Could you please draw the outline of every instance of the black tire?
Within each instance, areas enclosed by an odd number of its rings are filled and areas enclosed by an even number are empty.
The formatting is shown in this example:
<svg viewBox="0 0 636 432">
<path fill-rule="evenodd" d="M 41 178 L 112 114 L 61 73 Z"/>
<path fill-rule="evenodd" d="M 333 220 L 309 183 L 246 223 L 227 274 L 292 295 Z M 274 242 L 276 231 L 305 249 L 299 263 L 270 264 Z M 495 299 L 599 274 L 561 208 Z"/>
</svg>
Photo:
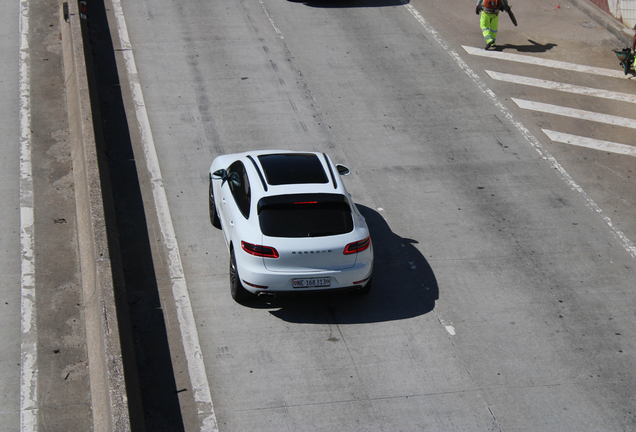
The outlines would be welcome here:
<svg viewBox="0 0 636 432">
<path fill-rule="evenodd" d="M 210 220 L 213 226 L 220 229 L 221 227 L 219 216 L 215 206 L 213 190 L 212 180 L 210 177 L 209 192 L 209 206 Z"/>
<path fill-rule="evenodd" d="M 365 286 L 359 290 L 359 293 L 363 295 L 368 295 L 372 288 L 372 276 L 371 278 Z"/>
<path fill-rule="evenodd" d="M 230 256 L 230 263 L 229 270 L 231 297 L 238 303 L 243 303 L 249 299 L 252 296 L 250 292 L 245 289 L 242 285 L 239 274 L 233 249 L 231 249 Z"/>
</svg>

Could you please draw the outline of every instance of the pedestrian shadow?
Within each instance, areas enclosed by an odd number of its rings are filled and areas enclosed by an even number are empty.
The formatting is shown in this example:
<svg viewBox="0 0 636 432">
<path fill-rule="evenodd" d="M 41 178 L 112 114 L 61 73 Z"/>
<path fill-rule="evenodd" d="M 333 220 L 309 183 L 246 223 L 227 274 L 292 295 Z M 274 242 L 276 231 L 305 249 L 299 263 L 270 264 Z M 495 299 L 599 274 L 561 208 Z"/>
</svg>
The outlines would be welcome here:
<svg viewBox="0 0 636 432">
<path fill-rule="evenodd" d="M 354 324 L 380 322 L 408 319 L 428 313 L 432 311 L 439 296 L 439 290 L 435 276 L 429 264 L 415 245 L 419 243 L 412 239 L 402 237 L 392 232 L 384 218 L 377 211 L 358 204 L 359 210 L 365 217 L 370 230 L 374 249 L 374 263 L 373 288 L 369 294 L 343 293 L 308 294 L 290 297 L 278 297 L 265 303 L 258 299 L 252 307 L 271 308 L 270 314 L 286 322 L 320 324 Z"/>
<path fill-rule="evenodd" d="M 382 7 L 401 6 L 410 3 L 410 0 L 336 0 L 287 0 L 290 2 L 303 4 L 310 7 L 321 8 L 361 8 L 365 7 L 372 8 Z"/>
<path fill-rule="evenodd" d="M 493 48 L 494 51 L 515 50 L 519 52 L 526 53 L 544 53 L 552 49 L 558 45 L 551 43 L 544 44 L 540 44 L 530 39 L 529 38 L 530 45 L 518 45 L 506 44 L 502 45 L 498 44 Z"/>
</svg>

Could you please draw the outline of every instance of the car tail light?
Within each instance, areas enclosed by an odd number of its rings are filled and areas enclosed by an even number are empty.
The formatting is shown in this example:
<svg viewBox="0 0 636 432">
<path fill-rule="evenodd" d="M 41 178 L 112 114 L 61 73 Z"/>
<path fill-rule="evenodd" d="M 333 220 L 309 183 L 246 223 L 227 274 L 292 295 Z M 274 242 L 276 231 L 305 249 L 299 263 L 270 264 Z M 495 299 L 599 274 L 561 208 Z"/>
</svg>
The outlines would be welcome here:
<svg viewBox="0 0 636 432">
<path fill-rule="evenodd" d="M 260 257 L 271 258 L 279 258 L 279 254 L 276 249 L 272 247 L 253 244 L 243 241 L 241 241 L 241 246 L 243 250 L 249 254 Z"/>
<path fill-rule="evenodd" d="M 365 238 L 365 239 L 348 244 L 344 249 L 344 253 L 345 255 L 358 253 L 363 251 L 369 248 L 370 244 L 370 237 Z"/>
</svg>

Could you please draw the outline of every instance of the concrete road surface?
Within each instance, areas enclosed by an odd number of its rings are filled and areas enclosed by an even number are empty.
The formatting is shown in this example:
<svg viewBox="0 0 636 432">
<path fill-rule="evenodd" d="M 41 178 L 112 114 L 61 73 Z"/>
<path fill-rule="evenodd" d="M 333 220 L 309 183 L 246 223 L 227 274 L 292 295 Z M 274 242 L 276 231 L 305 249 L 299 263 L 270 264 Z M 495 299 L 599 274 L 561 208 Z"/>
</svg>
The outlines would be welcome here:
<svg viewBox="0 0 636 432">
<path fill-rule="evenodd" d="M 632 102 L 527 85 L 527 78 L 635 95 L 634 81 L 545 66 L 538 60 L 553 60 L 618 70 L 612 48 L 620 48 L 620 42 L 577 10 L 550 0 L 512 4 L 520 25 L 514 29 L 503 15 L 496 52 L 535 58 L 533 64 L 472 54 L 484 46 L 471 0 L 432 2 L 385 0 L 337 2 L 330 0 L 259 2 L 112 2 L 107 5 L 149 234 L 147 249 L 152 255 L 174 374 L 181 421 L 174 418 L 177 408 L 146 390 L 144 404 L 174 408 L 150 412 L 146 420 L 155 427 L 168 424 L 186 430 L 308 430 L 625 430 L 634 429 L 634 347 L 634 155 L 579 147 L 551 140 L 548 131 L 631 146 L 633 133 L 630 121 L 608 124 L 581 115 L 576 109 L 634 119 Z M 376 253 L 374 289 L 367 297 L 333 295 L 254 302 L 246 308 L 231 301 L 228 284 L 228 254 L 221 234 L 210 225 L 207 212 L 207 168 L 216 155 L 250 149 L 322 150 L 354 170 L 346 184 L 370 224 Z M 546 106 L 570 107 L 569 115 Z M 498 80 L 485 70 L 508 74 Z M 525 77 L 512 82 L 508 75 Z"/>
<path fill-rule="evenodd" d="M 2 178 L 0 192 L 0 199 L 3 203 L 0 220 L 0 297 L 2 309 L 0 316 L 0 390 L 2 397 L 0 412 L 0 424 L 7 425 L 15 431 L 19 426 L 20 314 L 20 271 L 19 204 L 20 200 L 18 183 L 19 173 L 19 151 L 18 94 L 17 86 L 18 78 L 18 7 L 16 3 L 0 5 L 0 28 L 2 33 L 0 49 L 1 54 L 0 82 L 2 98 L 0 100 L 0 119 L 3 136 L 3 156 L 0 160 L 0 174 Z"/>
<path fill-rule="evenodd" d="M 111 177 L 147 430 L 293 431 L 424 430 L 631 430 L 635 428 L 635 290 L 636 188 L 634 176 L 635 78 L 622 76 L 613 51 L 623 43 L 568 3 L 549 0 L 511 2 L 520 25 L 516 28 L 502 15 L 496 48 L 485 51 L 472 0 L 435 2 L 387 0 L 140 1 L 108 0 L 105 7 L 90 3 L 89 24 Z M 72 168 L 70 163 L 57 1 L 25 1 L 0 7 L 2 25 L 0 122 L 3 130 L 1 247 L 0 430 L 92 430 L 76 237 Z M 346 184 L 370 225 L 376 256 L 374 289 L 368 296 L 330 295 L 258 301 L 242 307 L 231 300 L 228 284 L 228 254 L 220 232 L 211 227 L 207 212 L 207 170 L 215 155 L 251 149 L 321 150 L 353 169 Z"/>
</svg>

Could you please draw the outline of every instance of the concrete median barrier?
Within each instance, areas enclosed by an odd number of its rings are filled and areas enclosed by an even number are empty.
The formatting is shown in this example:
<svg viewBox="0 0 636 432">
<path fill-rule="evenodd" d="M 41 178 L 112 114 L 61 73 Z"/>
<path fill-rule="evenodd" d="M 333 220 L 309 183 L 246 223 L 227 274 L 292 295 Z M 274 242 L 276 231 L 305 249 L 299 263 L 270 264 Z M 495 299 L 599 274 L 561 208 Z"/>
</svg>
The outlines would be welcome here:
<svg viewBox="0 0 636 432">
<path fill-rule="evenodd" d="M 90 59 L 87 67 L 83 34 L 86 30 L 80 16 L 79 4 L 75 1 L 60 2 L 61 35 L 63 46 L 65 85 L 71 142 L 77 218 L 77 223 L 83 294 L 83 302 L 89 364 L 91 398 L 94 431 L 123 431 L 144 430 L 142 417 L 135 414 L 141 412 L 137 385 L 132 342 L 128 332 L 127 304 L 117 267 L 117 257 L 111 257 L 109 243 L 116 237 L 116 233 L 109 235 L 107 218 L 109 210 L 108 200 L 109 190 L 101 184 L 105 174 L 100 164 L 98 148 L 99 134 L 99 122 L 94 122 L 94 118 L 99 118 L 99 112 L 95 116 L 91 105 L 90 70 Z"/>
</svg>

